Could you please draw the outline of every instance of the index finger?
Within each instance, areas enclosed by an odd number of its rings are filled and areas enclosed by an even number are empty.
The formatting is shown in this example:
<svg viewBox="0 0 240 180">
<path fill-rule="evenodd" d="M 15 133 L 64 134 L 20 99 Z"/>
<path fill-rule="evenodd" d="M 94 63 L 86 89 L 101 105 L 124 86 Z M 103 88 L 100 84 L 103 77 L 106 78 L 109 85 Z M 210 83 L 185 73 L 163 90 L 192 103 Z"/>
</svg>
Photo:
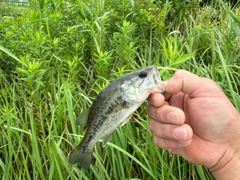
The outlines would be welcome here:
<svg viewBox="0 0 240 180">
<path fill-rule="evenodd" d="M 165 99 L 163 95 L 159 93 L 154 93 L 150 94 L 150 95 L 147 100 L 149 101 L 147 102 L 156 107 L 159 107 L 163 105 L 165 101 Z"/>
</svg>

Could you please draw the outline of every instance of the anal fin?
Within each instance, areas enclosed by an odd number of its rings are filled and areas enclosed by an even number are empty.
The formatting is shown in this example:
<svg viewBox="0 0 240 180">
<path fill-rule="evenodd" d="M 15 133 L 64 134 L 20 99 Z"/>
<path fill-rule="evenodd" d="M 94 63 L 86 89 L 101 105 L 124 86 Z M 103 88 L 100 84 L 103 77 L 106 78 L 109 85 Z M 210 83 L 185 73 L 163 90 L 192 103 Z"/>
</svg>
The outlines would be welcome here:
<svg viewBox="0 0 240 180">
<path fill-rule="evenodd" d="M 102 147 L 104 147 L 111 137 L 114 131 L 108 134 L 103 137 L 102 138 Z M 128 122 L 131 117 L 132 117 L 133 113 L 131 114 L 121 122 L 121 126 L 122 126 Z"/>
<path fill-rule="evenodd" d="M 113 132 L 112 132 L 107 135 L 103 137 L 102 138 L 102 147 L 104 147 L 111 137 Z"/>
</svg>

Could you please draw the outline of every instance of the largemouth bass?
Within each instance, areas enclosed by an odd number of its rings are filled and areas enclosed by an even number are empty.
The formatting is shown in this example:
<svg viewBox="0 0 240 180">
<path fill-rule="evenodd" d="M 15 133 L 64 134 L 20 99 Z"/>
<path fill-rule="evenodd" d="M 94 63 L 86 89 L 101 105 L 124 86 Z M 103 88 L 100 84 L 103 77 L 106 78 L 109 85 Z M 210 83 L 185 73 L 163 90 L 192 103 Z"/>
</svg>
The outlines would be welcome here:
<svg viewBox="0 0 240 180">
<path fill-rule="evenodd" d="M 95 145 L 101 137 L 103 141 L 102 144 L 104 146 L 110 138 L 115 129 L 120 125 L 124 125 L 131 117 L 140 105 L 147 99 L 150 94 L 155 92 L 164 93 L 164 88 L 156 65 L 151 67 L 147 67 L 127 74 L 120 77 L 113 81 L 105 88 L 100 92 L 89 109 L 83 112 L 77 119 L 77 124 L 82 125 L 86 125 L 87 129 L 84 137 L 80 144 L 70 153 L 69 162 L 71 164 L 80 164 L 82 168 L 87 169 L 90 167 L 92 159 L 93 149 Z"/>
</svg>

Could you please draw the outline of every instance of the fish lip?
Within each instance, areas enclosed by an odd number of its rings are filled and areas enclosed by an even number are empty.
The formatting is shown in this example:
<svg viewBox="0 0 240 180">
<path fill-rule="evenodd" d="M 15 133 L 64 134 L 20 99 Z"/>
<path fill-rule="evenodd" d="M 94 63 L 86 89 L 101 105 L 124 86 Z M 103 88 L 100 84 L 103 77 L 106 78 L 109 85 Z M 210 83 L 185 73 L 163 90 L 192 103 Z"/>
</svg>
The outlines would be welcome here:
<svg viewBox="0 0 240 180">
<path fill-rule="evenodd" d="M 158 70 L 157 66 L 154 66 L 153 77 L 154 82 L 156 85 L 160 82 L 162 81 L 160 76 Z"/>
<path fill-rule="evenodd" d="M 163 94 L 165 93 L 165 89 L 162 83 L 162 80 L 158 71 L 158 70 L 157 66 L 154 67 L 153 76 L 153 80 L 156 86 L 154 87 L 154 91 L 157 92 L 159 92 Z"/>
<path fill-rule="evenodd" d="M 159 84 L 157 83 L 161 82 L 161 78 L 160 77 L 156 75 L 155 77 L 154 75 L 154 79 L 153 77 L 155 84 Z"/>
</svg>

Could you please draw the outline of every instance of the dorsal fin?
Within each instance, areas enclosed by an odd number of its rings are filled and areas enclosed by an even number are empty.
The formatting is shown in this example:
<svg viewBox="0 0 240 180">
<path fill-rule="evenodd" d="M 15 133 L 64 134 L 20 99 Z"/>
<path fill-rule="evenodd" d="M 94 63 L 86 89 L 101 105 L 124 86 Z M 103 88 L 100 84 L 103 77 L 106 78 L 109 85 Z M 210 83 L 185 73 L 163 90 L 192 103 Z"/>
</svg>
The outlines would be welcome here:
<svg viewBox="0 0 240 180">
<path fill-rule="evenodd" d="M 90 109 L 91 108 L 89 108 L 85 110 L 77 117 L 76 121 L 76 125 L 80 125 L 85 126 L 87 123 L 89 113 Z"/>
</svg>

